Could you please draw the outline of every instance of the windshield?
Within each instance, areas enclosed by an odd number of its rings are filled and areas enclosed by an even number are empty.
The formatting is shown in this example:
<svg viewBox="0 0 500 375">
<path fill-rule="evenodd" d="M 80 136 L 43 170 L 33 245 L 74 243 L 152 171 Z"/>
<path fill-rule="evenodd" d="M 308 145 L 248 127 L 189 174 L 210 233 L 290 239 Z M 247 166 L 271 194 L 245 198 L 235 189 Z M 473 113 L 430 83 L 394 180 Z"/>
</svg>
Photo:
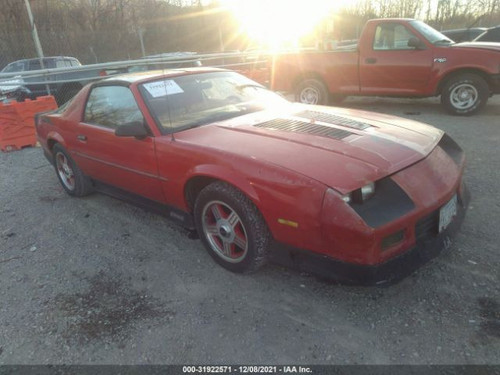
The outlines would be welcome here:
<svg viewBox="0 0 500 375">
<path fill-rule="evenodd" d="M 453 41 L 441 33 L 430 26 L 421 21 L 411 21 L 410 24 L 426 38 L 430 43 L 435 44 L 442 44 L 446 45 L 455 43 Z"/>
<path fill-rule="evenodd" d="M 24 71 L 25 64 L 21 61 L 17 62 L 14 62 L 7 65 L 1 72 L 4 73 L 16 72 L 20 71 Z"/>
<path fill-rule="evenodd" d="M 280 106 L 288 102 L 280 96 L 266 89 L 262 86 L 235 72 L 209 72 L 211 73 L 191 74 L 177 77 L 165 78 L 141 84 L 139 89 L 151 112 L 163 130 L 168 133 L 183 130 L 217 121 L 225 120 L 246 114 Z"/>
</svg>

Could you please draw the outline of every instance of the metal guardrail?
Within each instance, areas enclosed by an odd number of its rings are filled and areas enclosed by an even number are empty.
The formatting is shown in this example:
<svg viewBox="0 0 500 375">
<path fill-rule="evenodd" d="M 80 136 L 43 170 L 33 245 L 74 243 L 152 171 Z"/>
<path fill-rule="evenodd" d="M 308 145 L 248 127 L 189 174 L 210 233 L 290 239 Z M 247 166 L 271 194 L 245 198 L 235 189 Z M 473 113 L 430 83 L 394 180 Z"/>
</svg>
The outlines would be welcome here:
<svg viewBox="0 0 500 375">
<path fill-rule="evenodd" d="M 190 54 L 181 58 L 179 56 L 146 58 L 95 64 L 83 65 L 79 67 L 68 67 L 37 70 L 8 73 L 0 73 L 0 85 L 11 86 L 13 79 L 30 79 L 29 84 L 32 85 L 67 83 L 98 80 L 107 77 L 99 75 L 99 72 L 104 72 L 116 69 L 121 69 L 140 66 L 147 66 L 159 64 L 187 64 L 199 61 L 205 66 L 227 68 L 251 68 L 257 64 L 265 64 L 267 60 L 261 58 L 264 54 L 253 52 L 251 53 L 228 53 L 206 54 Z M 53 79 L 62 74 L 74 72 L 96 72 L 96 74 L 88 77 L 82 77 L 74 79 Z M 224 63 L 225 60 L 233 61 L 238 58 L 241 62 L 236 62 Z M 210 61 L 223 62 L 210 65 Z M 32 78 L 38 78 L 42 78 L 38 81 L 33 81 Z"/>
</svg>

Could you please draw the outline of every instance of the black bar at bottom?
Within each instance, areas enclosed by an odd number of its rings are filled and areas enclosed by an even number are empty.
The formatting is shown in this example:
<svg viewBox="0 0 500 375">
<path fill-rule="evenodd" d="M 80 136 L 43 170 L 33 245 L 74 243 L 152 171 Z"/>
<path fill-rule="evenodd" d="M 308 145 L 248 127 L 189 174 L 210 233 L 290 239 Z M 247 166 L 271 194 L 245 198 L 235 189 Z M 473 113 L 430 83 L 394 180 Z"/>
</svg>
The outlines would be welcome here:
<svg viewBox="0 0 500 375">
<path fill-rule="evenodd" d="M 192 365 L 8 365 L 0 366 L 0 375 L 126 375 L 156 375 L 191 374 L 212 374 L 216 373 L 235 374 L 277 374 L 346 375 L 459 375 L 500 375 L 500 365 L 201 365 L 196 364 Z"/>
</svg>

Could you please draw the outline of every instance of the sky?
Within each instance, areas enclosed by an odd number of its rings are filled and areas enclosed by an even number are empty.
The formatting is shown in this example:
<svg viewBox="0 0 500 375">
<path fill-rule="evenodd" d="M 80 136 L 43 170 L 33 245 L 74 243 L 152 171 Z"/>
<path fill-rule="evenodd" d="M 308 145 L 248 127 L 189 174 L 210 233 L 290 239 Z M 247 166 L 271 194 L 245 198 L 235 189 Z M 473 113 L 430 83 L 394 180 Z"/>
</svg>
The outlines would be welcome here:
<svg viewBox="0 0 500 375">
<path fill-rule="evenodd" d="M 240 23 L 242 32 L 244 32 L 257 42 L 266 44 L 272 48 L 278 48 L 285 44 L 292 45 L 298 41 L 300 37 L 312 31 L 319 21 L 335 9 L 334 6 L 338 7 L 341 2 L 337 1 L 334 2 L 322 0 L 254 0 L 250 1 L 246 0 L 221 0 L 220 3 L 233 12 Z"/>
</svg>

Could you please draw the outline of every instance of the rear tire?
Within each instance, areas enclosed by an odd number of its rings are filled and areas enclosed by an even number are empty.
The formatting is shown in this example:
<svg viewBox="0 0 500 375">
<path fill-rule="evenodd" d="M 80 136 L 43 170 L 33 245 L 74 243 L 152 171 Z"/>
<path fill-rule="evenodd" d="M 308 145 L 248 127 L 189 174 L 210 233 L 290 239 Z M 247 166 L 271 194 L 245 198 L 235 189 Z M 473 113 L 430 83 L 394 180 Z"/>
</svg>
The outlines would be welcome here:
<svg viewBox="0 0 500 375">
<path fill-rule="evenodd" d="M 468 116 L 473 114 L 480 110 L 487 102 L 489 95 L 489 87 L 486 81 L 479 75 L 470 73 L 465 73 L 452 78 L 446 82 L 441 94 L 441 103 L 449 113 L 455 115 Z"/>
<path fill-rule="evenodd" d="M 83 173 L 61 144 L 56 144 L 53 148 L 53 157 L 56 174 L 63 188 L 69 195 L 77 197 L 82 197 L 90 194 L 93 190 L 92 181 L 86 176 Z"/>
<path fill-rule="evenodd" d="M 199 236 L 211 257 L 220 265 L 230 271 L 240 273 L 247 273 L 255 271 L 266 263 L 271 236 L 267 226 L 261 214 L 255 205 L 239 190 L 224 182 L 214 182 L 203 189 L 199 194 L 195 202 L 194 215 L 196 226 Z"/>
<path fill-rule="evenodd" d="M 327 87 L 322 81 L 312 78 L 301 80 L 301 82 L 297 85 L 295 92 L 295 100 L 300 103 L 316 105 L 329 105 L 329 93 Z"/>
</svg>

